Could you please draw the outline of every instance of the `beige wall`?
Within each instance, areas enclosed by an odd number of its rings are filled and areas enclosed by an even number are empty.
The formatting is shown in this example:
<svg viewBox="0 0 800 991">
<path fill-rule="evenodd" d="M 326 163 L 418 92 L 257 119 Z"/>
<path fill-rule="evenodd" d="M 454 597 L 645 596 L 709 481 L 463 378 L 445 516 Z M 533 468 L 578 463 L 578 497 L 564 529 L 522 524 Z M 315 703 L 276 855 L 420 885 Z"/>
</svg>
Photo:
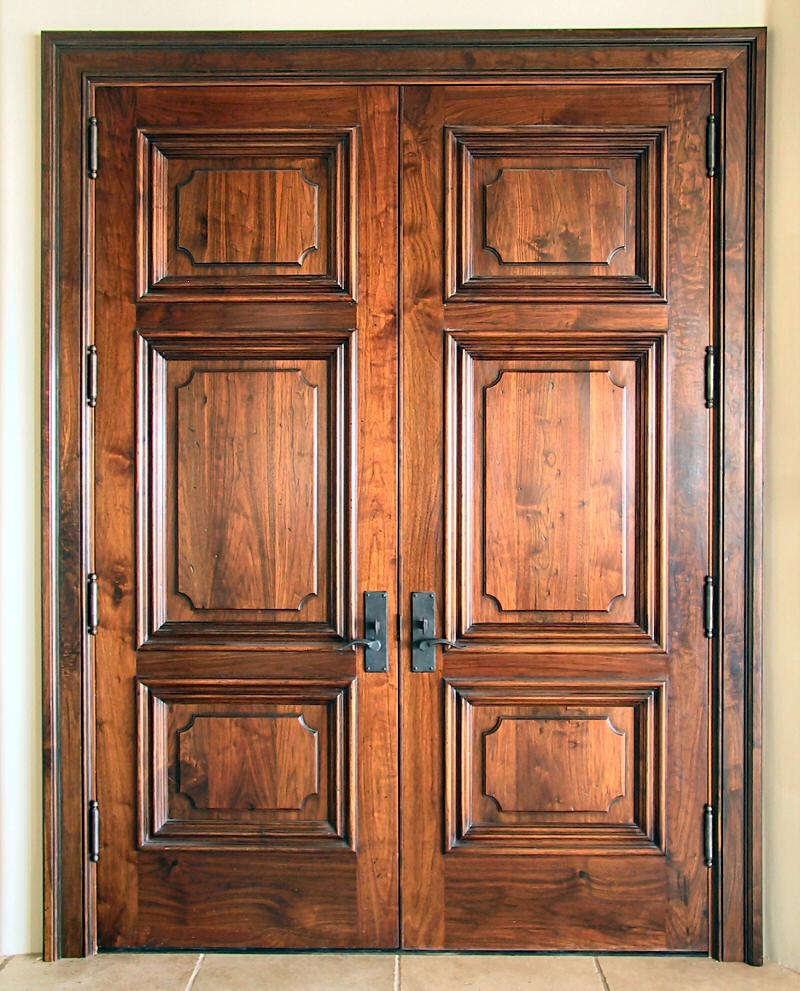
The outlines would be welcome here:
<svg viewBox="0 0 800 991">
<path fill-rule="evenodd" d="M 0 685 L 0 954 L 38 950 L 41 939 L 41 832 L 38 579 L 39 315 L 38 303 L 39 159 L 39 32 L 44 29 L 208 29 L 708 26 L 768 24 L 771 30 L 769 215 L 768 442 L 766 757 L 766 896 L 769 954 L 800 969 L 800 733 L 800 665 L 792 652 L 793 620 L 800 610 L 800 378 L 800 368 L 790 294 L 797 284 L 800 265 L 796 228 L 800 202 L 794 177 L 800 153 L 798 106 L 800 99 L 800 6 L 797 0 L 613 0 L 564 0 L 539 3 L 528 0 L 409 0 L 385 6 L 370 0 L 307 0 L 302 4 L 271 6 L 261 0 L 128 0 L 115 4 L 102 0 L 0 0 L 0 101 L 2 105 L 0 215 L 0 628 L 3 634 Z"/>
<path fill-rule="evenodd" d="M 768 954 L 794 968 L 800 970 L 800 664 L 794 623 L 800 616 L 800 368 L 800 249 L 797 234 L 800 214 L 800 0 L 766 0 L 766 22 L 769 28 L 768 83 L 767 229 L 766 457 L 767 461 L 765 576 L 765 901 Z"/>
</svg>

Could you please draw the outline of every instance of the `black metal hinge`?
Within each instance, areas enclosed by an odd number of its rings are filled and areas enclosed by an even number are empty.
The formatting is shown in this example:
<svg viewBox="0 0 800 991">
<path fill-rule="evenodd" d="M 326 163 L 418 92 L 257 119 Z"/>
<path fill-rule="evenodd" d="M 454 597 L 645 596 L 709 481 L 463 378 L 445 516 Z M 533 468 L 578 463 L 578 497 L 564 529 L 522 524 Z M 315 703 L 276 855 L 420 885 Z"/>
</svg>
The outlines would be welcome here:
<svg viewBox="0 0 800 991">
<path fill-rule="evenodd" d="M 707 174 L 709 178 L 714 177 L 717 171 L 717 137 L 716 116 L 710 113 L 707 118 L 706 135 L 706 156 Z"/>
<path fill-rule="evenodd" d="M 87 153 L 88 159 L 87 164 L 88 176 L 92 179 L 96 179 L 98 174 L 99 154 L 98 143 L 98 119 L 93 116 L 88 119 L 88 144 Z"/>
<path fill-rule="evenodd" d="M 704 634 L 706 638 L 714 638 L 716 631 L 715 615 L 716 611 L 715 579 L 711 576 L 706 576 L 704 580 Z"/>
<path fill-rule="evenodd" d="M 87 578 L 87 630 L 90 635 L 95 635 L 97 632 L 99 621 L 98 584 L 98 579 L 96 573 L 90 573 Z"/>
<path fill-rule="evenodd" d="M 95 345 L 90 345 L 87 350 L 86 388 L 87 394 L 87 402 L 88 406 L 94 408 L 97 402 L 98 388 L 98 353 Z"/>
<path fill-rule="evenodd" d="M 705 354 L 705 407 L 714 409 L 716 397 L 716 352 L 714 346 L 707 346 Z"/>
<path fill-rule="evenodd" d="M 715 823 L 713 806 L 705 803 L 703 811 L 704 858 L 705 866 L 709 868 L 713 867 L 714 859 Z"/>
<path fill-rule="evenodd" d="M 90 800 L 88 807 L 87 840 L 88 846 L 88 856 L 90 861 L 94 863 L 98 862 L 100 854 L 100 816 L 99 803 L 95 800 Z"/>
</svg>

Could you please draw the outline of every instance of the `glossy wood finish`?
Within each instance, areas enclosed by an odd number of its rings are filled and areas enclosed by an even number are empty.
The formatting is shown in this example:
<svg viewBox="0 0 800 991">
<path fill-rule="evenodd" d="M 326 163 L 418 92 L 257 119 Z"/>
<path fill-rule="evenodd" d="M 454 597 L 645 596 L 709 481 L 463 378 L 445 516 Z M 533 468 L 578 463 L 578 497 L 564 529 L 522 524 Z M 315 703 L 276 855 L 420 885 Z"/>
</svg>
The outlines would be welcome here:
<svg viewBox="0 0 800 991">
<path fill-rule="evenodd" d="M 137 129 L 140 195 L 137 205 L 139 228 L 137 274 L 138 290 L 141 298 L 219 300 L 222 296 L 243 299 L 285 299 L 300 303 L 343 295 L 352 299 L 356 247 L 354 186 L 357 172 L 355 129 L 349 127 L 333 128 L 323 118 L 306 127 L 275 126 L 246 131 L 224 127 L 218 122 L 202 130 L 177 120 L 167 127 Z"/>
<path fill-rule="evenodd" d="M 306 177 L 301 169 L 235 170 L 194 170 L 184 184 L 178 187 L 178 201 L 175 223 L 178 249 L 186 252 L 194 264 L 302 264 L 307 254 L 318 249 L 319 201 L 317 185 Z M 253 215 L 259 219 L 256 226 L 251 223 Z"/>
<path fill-rule="evenodd" d="M 610 170 L 586 168 L 502 168 L 495 180 L 484 185 L 485 248 L 495 253 L 502 264 L 546 263 L 553 264 L 609 264 L 614 253 L 625 249 L 625 220 L 626 186 L 612 177 Z"/>
<path fill-rule="evenodd" d="M 318 387 L 307 380 L 300 369 L 272 367 L 259 371 L 196 371 L 187 383 L 177 386 L 177 452 L 178 593 L 187 597 L 195 610 L 249 610 L 300 611 L 308 598 L 318 595 L 319 514 Z"/>
<path fill-rule="evenodd" d="M 449 636 L 482 642 L 487 650 L 500 650 L 511 640 L 517 650 L 537 649 L 539 643 L 564 652 L 575 644 L 604 650 L 611 643 L 639 651 L 663 645 L 666 628 L 663 489 L 664 431 L 664 337 L 572 332 L 557 340 L 554 333 L 507 335 L 447 329 L 445 365 L 447 423 L 446 487 L 456 496 L 445 507 L 446 584 L 444 605 Z M 547 397 L 547 405 L 526 410 L 522 421 L 516 408 L 490 419 L 496 390 L 507 378 Z M 515 325 L 504 308 L 501 319 Z M 575 395 L 563 392 L 574 385 Z M 507 585 L 512 599 L 501 591 Z"/>
<path fill-rule="evenodd" d="M 608 813 L 612 805 L 625 796 L 627 790 L 625 741 L 628 732 L 617 727 L 609 714 L 589 715 L 524 716 L 499 715 L 493 728 L 483 731 L 485 779 L 485 796 L 495 802 L 499 811 L 506 813 L 523 812 L 559 813 L 566 812 Z"/>
<path fill-rule="evenodd" d="M 86 802 L 95 795 L 93 663 L 77 590 L 92 566 L 92 507 L 91 418 L 82 405 L 83 349 L 92 339 L 95 323 L 81 260 L 94 252 L 94 186 L 83 178 L 84 144 L 78 139 L 103 87 L 148 76 L 192 85 L 240 81 L 425 83 L 555 82 L 566 91 L 588 81 L 673 79 L 710 86 L 721 127 L 725 181 L 716 185 L 715 218 L 722 237 L 712 260 L 718 279 L 712 311 L 721 352 L 720 411 L 711 421 L 715 447 L 714 543 L 718 574 L 723 566 L 721 635 L 713 655 L 714 744 L 711 781 L 721 824 L 717 866 L 712 876 L 713 951 L 726 959 L 760 960 L 760 542 L 764 31 L 712 30 L 689 31 L 328 33 L 323 40 L 312 34 L 47 35 L 43 45 L 43 325 L 43 540 L 46 955 L 90 953 L 94 945 L 95 870 L 85 855 Z M 541 945 L 603 933 L 610 897 L 630 946 L 647 945 L 661 930 L 662 878 L 652 857 L 640 858 L 636 877 L 621 879 L 595 861 L 592 887 L 570 869 L 537 868 L 519 857 L 512 879 L 498 860 L 505 897 L 485 899 L 496 873 L 491 861 L 477 874 L 456 873 L 449 879 L 454 924 L 469 918 L 477 902 L 492 919 L 491 936 L 512 940 L 521 914 Z M 137 294 L 154 296 L 137 324 L 157 332 L 165 320 L 214 335 L 221 325 L 240 331 L 319 331 L 319 300 L 328 293 L 350 296 L 355 245 L 342 210 L 343 226 L 302 296 L 296 292 L 297 266 L 265 285 L 267 272 L 240 272 L 210 288 L 206 272 L 178 273 L 160 245 L 170 246 L 170 235 L 138 244 Z M 358 477 L 360 508 L 380 505 L 384 524 L 357 553 L 365 587 L 392 588 L 396 510 L 391 443 L 394 432 L 394 323 L 389 289 L 376 274 L 392 269 L 393 183 L 375 171 L 358 195 L 376 223 L 366 245 L 361 237 L 362 305 L 375 314 L 370 337 L 360 327 L 360 396 L 379 396 L 370 449 L 374 470 Z M 660 232 L 638 226 L 635 281 L 601 289 L 583 286 L 566 299 L 563 285 L 538 292 L 536 310 L 522 309 L 497 285 L 491 310 L 467 305 L 467 286 L 448 307 L 450 325 L 491 334 L 499 322 L 536 336 L 603 326 L 605 297 L 615 298 L 615 331 L 659 335 L 669 328 L 666 306 L 639 306 L 640 295 L 664 296 Z M 140 154 L 159 140 L 183 145 L 187 168 L 270 169 L 294 167 L 270 133 L 265 147 L 208 146 L 213 158 L 194 162 L 187 136 L 143 133 Z M 327 937 L 354 923 L 352 886 L 330 862 L 319 859 L 314 880 L 295 874 L 296 897 L 327 881 L 344 895 L 324 918 L 294 918 L 297 940 Z M 238 926 L 244 943 L 261 932 L 257 919 L 285 923 L 280 876 L 272 877 L 275 900 L 254 902 L 247 873 L 229 874 L 230 924 Z M 644 154 L 652 178 L 636 219 L 654 214 L 664 145 L 659 134 L 620 136 L 586 167 L 620 169 L 607 158 Z M 405 241 L 414 240 L 430 206 L 444 211 L 435 177 L 424 172 L 419 154 L 408 154 L 405 164 Z M 201 859 L 172 873 L 195 920 L 198 945 L 213 942 L 218 927 L 204 913 L 204 889 L 216 877 L 212 863 Z M 224 655 L 185 647 L 187 653 L 142 651 L 141 675 L 179 677 L 191 657 L 210 678 L 227 675 Z M 407 588 L 436 587 L 430 576 L 448 556 L 436 539 L 441 525 L 435 512 L 407 520 L 407 542 L 434 540 L 431 561 L 406 560 Z M 348 187 L 353 159 L 351 131 L 315 138 L 315 148 L 289 148 L 289 157 L 331 160 L 336 190 Z M 428 290 L 441 276 L 434 266 L 407 279 L 406 329 L 437 307 Z M 374 679 L 358 704 L 390 750 L 395 709 Z M 403 462 L 437 494 L 437 448 L 406 441 Z M 436 934 L 441 877 L 430 847 L 420 847 L 431 899 L 421 908 L 421 928 Z M 376 792 L 359 785 L 361 805 L 383 838 L 391 828 L 381 814 L 394 791 L 390 772 Z M 392 902 L 396 876 L 367 869 L 360 902 L 375 909 Z M 417 733 L 419 747 L 405 759 L 411 776 L 434 757 L 432 740 Z M 603 659 L 606 675 L 624 683 L 631 658 L 614 652 Z M 329 656 L 311 650 L 305 662 L 309 676 L 331 679 Z M 438 794 L 418 787 L 413 811 L 439 815 Z M 139 908 L 156 928 L 169 919 L 162 906 L 144 896 Z M 241 677 L 260 678 L 258 651 L 238 654 Z M 539 654 L 541 673 L 570 671 L 569 657 Z M 327 312 L 328 327 L 345 331 L 354 325 L 347 306 Z M 159 200 L 164 168 L 138 202 L 146 214 Z M 420 101 L 411 87 L 402 98 L 416 116 L 415 133 L 424 148 Z M 651 681 L 644 697 L 660 698 L 658 663 L 639 658 Z M 428 682 L 403 697 L 412 719 L 431 687 Z M 426 411 L 406 408 L 406 426 L 435 430 Z M 271 674 L 291 679 L 292 656 L 275 652 Z M 466 651 L 462 670 L 480 676 L 486 657 Z M 456 264 L 447 257 L 448 294 L 457 293 Z M 213 301 L 218 290 L 242 300 L 234 309 Z M 439 352 L 422 349 L 426 382 Z M 385 149 L 393 148 L 387 114 L 381 114 Z M 290 314 L 278 304 L 279 294 L 296 300 Z M 561 167 L 561 160 L 515 163 Z M 311 252 L 304 265 L 316 264 L 324 252 Z M 437 96 L 425 98 L 435 120 Z M 599 705 L 630 705 L 604 697 Z M 294 867 L 288 854 L 280 871 Z"/>
<path fill-rule="evenodd" d="M 354 850 L 357 832 L 356 769 L 357 685 L 351 680 L 232 680 L 229 665 L 226 679 L 212 681 L 142 678 L 137 683 L 138 708 L 137 721 L 140 789 L 138 815 L 138 848 L 158 851 L 193 850 L 216 856 L 218 872 L 226 864 L 228 851 L 251 850 L 254 867 L 269 868 L 269 853 L 321 854 Z M 170 900 L 159 898 L 164 914 L 171 912 Z M 256 900 L 269 894 L 266 890 L 252 893 Z"/>
<path fill-rule="evenodd" d="M 702 148 L 713 92 L 708 83 L 615 80 L 613 101 L 605 81 L 572 85 L 406 87 L 404 102 L 404 222 L 404 395 L 425 370 L 431 382 L 425 402 L 405 403 L 405 436 L 414 438 L 414 456 L 404 461 L 403 517 L 425 522 L 425 535 L 403 528 L 404 596 L 421 587 L 441 596 L 444 635 L 462 648 L 442 651 L 435 673 L 403 672 L 403 908 L 406 945 L 419 948 L 706 951 L 710 948 L 707 872 L 703 862 L 702 814 L 709 797 L 709 645 L 703 634 L 702 587 L 710 566 L 712 448 L 702 380 L 706 346 L 713 340 L 712 199 Z M 635 283 L 620 281 L 598 323 L 556 333 L 535 318 L 538 294 L 591 292 L 586 277 L 567 271 L 553 284 L 537 267 L 502 277 L 504 308 L 499 319 L 477 273 L 464 279 L 464 295 L 475 288 L 471 309 L 452 318 L 436 260 L 456 256 L 463 237 L 462 212 L 443 203 L 451 193 L 452 145 L 442 147 L 441 133 L 474 134 L 533 156 L 538 125 L 588 159 L 607 132 L 663 135 L 664 196 L 640 198 L 639 228 L 667 232 L 664 278 L 669 302 L 642 293 L 639 306 L 669 306 L 666 329 L 657 336 L 615 327 L 614 298 L 622 302 Z M 576 184 L 563 184 L 564 208 L 545 210 L 520 196 L 505 204 L 505 224 L 519 239 L 552 243 L 581 208 Z M 599 224 L 598 242 L 621 221 L 618 199 L 598 197 L 582 216 Z M 562 889 L 555 921 L 543 935 L 551 875 L 575 879 Z M 547 699 L 554 678 L 571 702 Z M 597 686 L 590 704 L 580 704 L 585 684 Z M 586 731 L 589 719 L 609 728 L 602 736 Z M 616 705 L 622 670 L 628 705 Z M 480 332 L 471 327 L 474 310 L 484 310 Z M 558 734 L 547 719 L 561 718 Z"/>
<path fill-rule="evenodd" d="M 318 730 L 308 725 L 300 714 L 288 712 L 231 716 L 226 714 L 191 717 L 190 723 L 177 731 L 179 774 L 175 789 L 188 798 L 195 808 L 243 811 L 299 809 L 318 791 Z"/>
<path fill-rule="evenodd" d="M 485 566 L 484 594 L 503 612 L 571 611 L 607 612 L 614 599 L 625 595 L 626 496 L 629 452 L 624 441 L 626 387 L 614 381 L 607 370 L 578 372 L 519 369 L 505 365 L 493 382 L 483 387 L 483 464 L 485 482 L 482 503 L 484 518 L 483 559 Z"/>
<path fill-rule="evenodd" d="M 396 158 L 384 151 L 397 145 L 397 91 L 349 87 L 244 88 L 119 86 L 100 89 L 95 107 L 108 143 L 96 185 L 97 251 L 92 298 L 101 390 L 93 416 L 95 460 L 94 563 L 99 576 L 101 622 L 94 643 L 97 714 L 97 795 L 104 825 L 97 873 L 99 946 L 394 946 L 397 942 L 396 672 L 366 675 L 362 652 L 336 650 L 364 627 L 360 604 L 365 589 L 394 589 L 394 562 L 382 547 L 385 531 L 393 547 L 394 486 L 375 483 L 370 472 L 384 457 L 390 478 L 397 460 L 394 430 L 362 426 L 387 417 L 395 404 L 396 364 L 391 348 L 380 366 L 371 354 L 395 338 L 396 291 L 383 252 L 396 236 Z M 322 126 L 356 131 L 357 182 L 360 305 L 335 295 L 318 304 L 314 331 L 291 330 L 293 304 L 267 274 L 252 273 L 246 288 L 257 299 L 280 298 L 284 324 L 276 327 L 265 307 L 257 329 L 238 330 L 232 296 L 211 332 L 186 308 L 177 324 L 169 305 L 146 331 L 138 325 L 155 297 L 136 298 L 137 263 L 153 217 L 135 209 L 138 190 L 147 187 L 137 134 L 179 132 L 200 161 L 209 160 L 203 137 L 222 119 L 231 132 Z M 249 231 L 259 231 L 265 203 L 256 195 L 237 207 L 237 223 Z M 281 225 L 298 220 L 295 187 L 290 184 L 273 188 L 288 193 L 287 213 L 276 200 Z M 195 299 L 191 276 L 170 286 L 171 295 Z M 236 241 L 242 251 L 251 250 L 256 234 Z M 341 327 L 337 310 L 347 306 L 350 326 Z M 219 652 L 213 678 L 205 658 Z M 250 663 L 243 683 L 240 661 L 244 654 Z M 236 256 L 214 263 L 238 268 Z"/>
<path fill-rule="evenodd" d="M 447 215 L 458 236 L 447 239 L 447 291 L 452 298 L 513 301 L 646 299 L 664 296 L 665 232 L 661 208 L 665 184 L 664 127 L 591 122 L 558 127 L 531 116 L 523 123 L 502 127 L 459 123 L 446 126 Z"/>
</svg>

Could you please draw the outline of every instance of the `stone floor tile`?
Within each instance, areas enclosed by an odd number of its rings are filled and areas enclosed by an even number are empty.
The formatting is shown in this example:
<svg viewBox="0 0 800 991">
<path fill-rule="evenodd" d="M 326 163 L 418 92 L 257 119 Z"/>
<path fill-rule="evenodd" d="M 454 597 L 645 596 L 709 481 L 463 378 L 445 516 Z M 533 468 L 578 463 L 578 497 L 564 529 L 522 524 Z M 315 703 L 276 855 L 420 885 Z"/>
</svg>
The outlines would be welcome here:
<svg viewBox="0 0 800 991">
<path fill-rule="evenodd" d="M 592 957 L 541 956 L 525 955 L 494 955 L 421 954 L 401 956 L 400 961 L 400 991 L 489 991 L 584 991 L 604 991 Z"/>
<path fill-rule="evenodd" d="M 773 964 L 766 964 L 762 967 L 751 967 L 745 964 L 723 963 L 705 958 L 677 957 L 600 957 L 598 961 L 610 991 L 703 991 L 800 991 L 800 975 Z"/>
<path fill-rule="evenodd" d="M 197 954 L 178 954 L 113 953 L 99 955 L 93 958 L 64 960 L 53 963 L 44 963 L 40 957 L 26 956 L 13 957 L 0 972 L 0 991 L 104 991 L 185 991 L 197 961 Z"/>
<path fill-rule="evenodd" d="M 395 955 L 389 954 L 292 953 L 288 954 L 206 954 L 191 991 L 394 991 Z"/>
</svg>

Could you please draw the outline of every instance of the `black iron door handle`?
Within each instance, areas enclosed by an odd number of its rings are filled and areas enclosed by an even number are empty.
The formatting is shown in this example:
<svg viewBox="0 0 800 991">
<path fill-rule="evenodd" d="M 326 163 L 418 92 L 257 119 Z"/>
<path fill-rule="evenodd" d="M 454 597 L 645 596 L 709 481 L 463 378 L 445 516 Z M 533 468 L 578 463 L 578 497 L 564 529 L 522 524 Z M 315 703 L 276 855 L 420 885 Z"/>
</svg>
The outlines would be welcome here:
<svg viewBox="0 0 800 991">
<path fill-rule="evenodd" d="M 357 638 L 346 642 L 336 649 L 339 651 L 344 651 L 359 646 L 365 646 L 368 650 L 377 651 L 381 649 L 383 643 L 378 639 L 363 639 Z"/>
<path fill-rule="evenodd" d="M 469 645 L 441 638 L 430 638 L 417 641 L 418 648 L 422 650 L 427 650 L 436 645 L 441 645 L 455 649 L 464 649 Z"/>
<path fill-rule="evenodd" d="M 339 651 L 351 650 L 359 646 L 365 646 L 365 657 L 364 664 L 366 672 L 389 672 L 388 635 L 388 595 L 386 591 L 364 592 L 364 617 L 365 637 L 352 639 L 338 647 Z"/>
<path fill-rule="evenodd" d="M 412 596 L 412 626 L 411 631 L 412 645 L 412 672 L 434 672 L 436 667 L 436 646 L 457 649 L 464 649 L 469 645 L 444 638 L 436 637 L 436 595 L 432 592 L 414 592 Z"/>
</svg>

